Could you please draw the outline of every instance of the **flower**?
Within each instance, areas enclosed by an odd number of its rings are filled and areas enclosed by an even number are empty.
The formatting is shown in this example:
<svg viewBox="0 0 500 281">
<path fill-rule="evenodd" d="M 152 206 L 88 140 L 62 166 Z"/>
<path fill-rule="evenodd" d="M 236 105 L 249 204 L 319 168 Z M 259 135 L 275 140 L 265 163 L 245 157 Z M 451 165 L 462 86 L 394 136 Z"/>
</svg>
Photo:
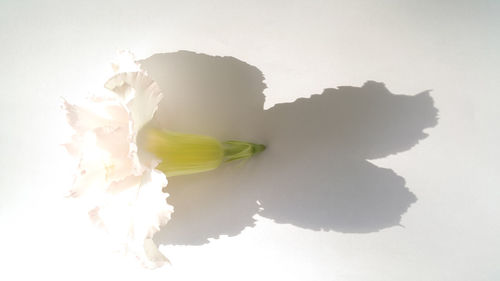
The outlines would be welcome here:
<svg viewBox="0 0 500 281">
<path fill-rule="evenodd" d="M 240 141 L 231 141 L 221 142 L 208 136 L 180 133 L 146 127 L 153 118 L 163 95 L 158 85 L 136 64 L 132 55 L 127 52 L 120 52 L 117 61 L 112 66 L 116 74 L 105 83 L 106 90 L 77 105 L 64 100 L 64 107 L 69 125 L 74 129 L 71 141 L 65 144 L 67 151 L 78 160 L 78 171 L 69 197 L 79 198 L 83 201 L 92 222 L 109 233 L 113 242 L 118 243 L 123 252 L 135 256 L 145 267 L 152 268 L 161 266 L 168 261 L 158 249 L 152 239 L 155 233 L 170 220 L 174 208 L 166 203 L 167 194 L 161 190 L 167 185 L 167 177 L 197 173 L 215 169 L 224 162 L 249 158 L 265 149 L 264 145 Z"/>
<path fill-rule="evenodd" d="M 68 197 L 80 198 L 87 208 L 92 222 L 105 230 L 120 245 L 123 252 L 136 256 L 144 266 L 152 268 L 163 265 L 167 260 L 159 251 L 152 238 L 162 225 L 168 222 L 174 208 L 166 203 L 167 194 L 161 191 L 168 184 L 164 173 L 154 169 L 159 162 L 152 158 L 140 159 L 137 144 L 138 132 L 153 118 L 162 97 L 159 87 L 145 72 L 141 71 L 130 53 L 121 52 L 117 63 L 113 64 L 114 71 L 135 71 L 118 73 L 106 82 L 105 87 L 109 89 L 77 105 L 64 101 L 64 107 L 69 125 L 75 130 L 70 140 L 65 146 L 70 154 L 78 160 L 78 171 Z"/>
</svg>

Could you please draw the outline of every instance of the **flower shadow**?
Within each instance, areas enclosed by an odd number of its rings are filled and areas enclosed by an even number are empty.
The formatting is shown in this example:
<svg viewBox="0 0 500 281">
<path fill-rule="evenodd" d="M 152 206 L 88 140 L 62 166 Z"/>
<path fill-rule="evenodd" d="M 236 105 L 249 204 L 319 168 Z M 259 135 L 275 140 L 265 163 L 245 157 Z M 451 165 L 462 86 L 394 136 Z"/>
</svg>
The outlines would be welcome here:
<svg viewBox="0 0 500 281">
<path fill-rule="evenodd" d="M 405 180 L 389 169 L 381 168 L 367 161 L 408 150 L 427 136 L 422 130 L 437 125 L 437 112 L 428 91 L 412 96 L 391 94 L 382 83 L 368 81 L 361 87 L 341 87 L 325 90 L 319 95 L 299 99 L 291 103 L 278 104 L 267 110 L 263 109 L 265 98 L 263 92 L 266 87 L 262 73 L 255 67 L 231 57 L 218 57 L 184 51 L 173 53 L 157 54 L 140 62 L 142 66 L 161 87 L 165 97 L 159 107 L 156 126 L 181 132 L 211 135 L 221 140 L 242 140 L 266 144 L 268 148 L 265 152 L 240 165 L 231 163 L 211 172 L 170 178 L 166 190 L 170 195 L 168 201 L 175 209 L 172 219 L 156 236 L 155 240 L 161 244 L 201 245 L 221 235 L 233 236 L 255 224 L 255 213 L 279 223 L 289 223 L 306 229 L 359 233 L 373 232 L 399 224 L 402 216 L 417 198 L 405 185 Z"/>
</svg>

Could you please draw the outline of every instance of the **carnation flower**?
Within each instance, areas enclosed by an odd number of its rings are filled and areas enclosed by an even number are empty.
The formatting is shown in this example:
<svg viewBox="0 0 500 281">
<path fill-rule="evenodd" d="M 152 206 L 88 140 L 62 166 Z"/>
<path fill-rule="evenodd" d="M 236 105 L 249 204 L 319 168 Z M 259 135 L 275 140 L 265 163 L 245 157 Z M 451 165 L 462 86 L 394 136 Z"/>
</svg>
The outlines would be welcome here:
<svg viewBox="0 0 500 281">
<path fill-rule="evenodd" d="M 105 83 L 106 90 L 77 105 L 64 101 L 64 106 L 69 124 L 74 130 L 71 141 L 64 145 L 70 154 L 78 160 L 78 171 L 69 197 L 79 198 L 84 204 L 93 223 L 108 232 L 113 242 L 118 244 L 123 252 L 137 257 L 144 266 L 151 268 L 160 266 L 168 261 L 158 249 L 152 239 L 154 234 L 169 220 L 174 208 L 166 203 L 167 194 L 161 191 L 167 184 L 167 177 L 185 175 L 213 170 L 224 162 L 249 158 L 265 149 L 264 145 L 234 140 L 222 142 L 208 136 L 173 132 L 145 126 L 154 116 L 162 97 L 159 86 L 136 64 L 131 53 L 120 52 L 118 61 L 112 64 L 116 74 Z"/>
<path fill-rule="evenodd" d="M 169 220 L 174 208 L 166 203 L 167 194 L 162 192 L 162 188 L 168 184 L 164 173 L 154 169 L 159 162 L 153 159 L 140 159 L 138 155 L 137 136 L 142 127 L 153 118 L 162 97 L 159 87 L 147 74 L 139 69 L 130 54 L 121 52 L 121 62 L 112 65 L 116 71 L 131 70 L 136 72 L 118 73 L 106 82 L 105 87 L 109 90 L 88 99 L 81 104 L 76 105 L 64 101 L 68 122 L 74 131 L 71 141 L 65 145 L 69 153 L 78 159 L 78 171 L 69 196 L 79 198 L 86 204 L 91 221 L 110 234 L 112 240 L 120 245 L 124 253 L 135 255 L 146 267 L 155 267 L 163 265 L 167 260 L 159 251 L 152 239 L 153 235 Z"/>
</svg>

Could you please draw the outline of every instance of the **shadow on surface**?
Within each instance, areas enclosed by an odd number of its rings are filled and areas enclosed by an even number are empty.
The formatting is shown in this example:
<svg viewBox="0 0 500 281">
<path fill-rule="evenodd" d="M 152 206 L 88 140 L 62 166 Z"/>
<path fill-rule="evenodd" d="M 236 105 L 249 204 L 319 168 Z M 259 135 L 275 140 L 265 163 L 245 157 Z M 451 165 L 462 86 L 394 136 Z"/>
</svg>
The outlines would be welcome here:
<svg viewBox="0 0 500 281">
<path fill-rule="evenodd" d="M 269 149 L 241 165 L 229 163 L 214 171 L 195 175 L 170 178 L 166 191 L 170 193 L 169 202 L 175 209 L 172 219 L 154 238 L 159 243 L 197 245 L 207 243 L 209 238 L 216 238 L 220 235 L 237 235 L 246 227 L 255 225 L 254 215 L 258 214 L 280 223 L 288 223 L 308 229 L 359 233 L 375 231 L 400 224 L 401 216 L 417 198 L 405 185 L 405 180 L 389 169 L 378 167 L 367 161 L 407 150 L 427 136 L 422 130 L 437 125 L 437 111 L 429 94 L 424 92 L 414 96 L 394 95 L 381 83 L 369 81 L 361 87 L 339 87 L 335 89 L 325 89 L 322 94 L 299 99 L 292 103 L 278 104 L 267 110 L 263 110 L 265 85 L 263 75 L 257 68 L 231 57 L 217 57 L 183 51 L 174 53 L 157 54 L 139 63 L 159 84 L 166 96 L 159 106 L 157 126 L 181 132 L 211 135 L 221 140 L 235 139 L 266 144 Z"/>
</svg>

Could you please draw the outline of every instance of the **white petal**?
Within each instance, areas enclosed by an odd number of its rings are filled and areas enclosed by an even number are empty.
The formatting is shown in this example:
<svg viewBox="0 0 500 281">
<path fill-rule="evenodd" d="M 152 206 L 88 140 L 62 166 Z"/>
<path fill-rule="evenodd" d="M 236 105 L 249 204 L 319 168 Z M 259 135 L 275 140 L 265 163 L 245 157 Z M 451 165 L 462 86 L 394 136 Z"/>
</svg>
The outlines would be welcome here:
<svg viewBox="0 0 500 281">
<path fill-rule="evenodd" d="M 148 122 L 152 119 L 163 96 L 157 83 L 155 82 L 143 72 L 137 72 L 133 73 L 121 73 L 116 75 L 107 81 L 105 85 L 106 88 L 113 91 L 122 99 L 129 111 L 133 124 L 133 131 L 135 134 Z"/>
<path fill-rule="evenodd" d="M 166 204 L 166 200 L 169 194 L 163 193 L 162 188 L 167 185 L 167 180 L 165 176 L 161 171 L 153 170 L 145 176 L 143 183 L 137 195 L 135 202 L 135 208 L 134 229 L 135 235 L 145 238 L 152 238 L 154 234 L 158 231 L 161 225 L 165 224 L 169 219 L 174 208 Z"/>
<path fill-rule="evenodd" d="M 69 143 L 65 145 L 68 151 L 79 160 L 78 170 L 70 197 L 78 197 L 87 210 L 91 221 L 108 232 L 114 242 L 122 246 L 123 251 L 135 255 L 146 267 L 155 267 L 163 265 L 167 260 L 160 252 L 152 240 L 153 235 L 169 220 L 174 208 L 166 203 L 167 194 L 162 192 L 163 187 L 167 185 L 167 179 L 163 173 L 152 169 L 156 163 L 151 159 L 139 161 L 136 139 L 138 131 L 153 118 L 162 97 L 159 86 L 143 72 L 117 74 L 106 83 L 105 87 L 113 91 L 105 93 L 101 96 L 93 97 L 78 105 L 63 101 L 69 125 L 75 130 Z M 130 53 L 122 53 L 121 61 L 114 65 L 115 71 L 139 71 L 138 67 Z"/>
<path fill-rule="evenodd" d="M 124 72 L 136 72 L 140 71 L 140 67 L 138 63 L 136 63 L 135 58 L 135 57 L 130 51 L 126 50 L 118 50 L 115 58 L 111 64 L 112 68 L 115 73 Z"/>
<path fill-rule="evenodd" d="M 74 133 L 69 143 L 65 144 L 65 146 L 70 154 L 78 158 L 80 155 L 85 144 L 84 142 L 87 134 L 95 130 L 99 135 L 99 131 L 108 130 L 106 131 L 116 130 L 122 128 L 128 131 L 129 121 L 128 113 L 124 106 L 120 104 L 118 100 L 104 100 L 96 98 L 86 100 L 79 105 L 72 104 L 65 100 L 64 99 L 63 109 L 65 110 L 68 123 L 73 129 Z M 121 143 L 126 143 L 126 138 Z"/>
<path fill-rule="evenodd" d="M 120 126 L 127 125 L 128 121 L 128 115 L 126 109 L 120 104 L 118 100 L 103 100 L 96 97 L 89 99 L 79 105 L 70 104 L 68 101 L 64 100 L 64 104 L 63 107 L 66 112 L 68 123 L 77 133 L 92 130 L 96 128 L 110 126 Z"/>
<path fill-rule="evenodd" d="M 160 171 L 152 170 L 144 174 L 139 180 L 132 178 L 120 184 L 125 185 L 129 184 L 133 186 L 123 188 L 122 192 L 110 194 L 107 200 L 90 213 L 93 222 L 102 227 L 112 236 L 114 241 L 122 244 L 126 246 L 125 250 L 133 254 L 147 267 L 154 267 L 163 265 L 167 260 L 159 251 L 151 239 L 156 232 L 160 229 L 161 225 L 166 224 L 170 218 L 174 208 L 166 203 L 167 193 L 163 193 L 162 189 L 167 183 L 165 176 Z"/>
<path fill-rule="evenodd" d="M 144 242 L 144 248 L 145 258 L 144 260 L 148 262 L 143 262 L 143 263 L 146 267 L 153 268 L 160 267 L 164 265 L 165 263 L 169 263 L 169 261 L 159 250 L 157 246 L 152 239 L 145 239 Z"/>
</svg>

